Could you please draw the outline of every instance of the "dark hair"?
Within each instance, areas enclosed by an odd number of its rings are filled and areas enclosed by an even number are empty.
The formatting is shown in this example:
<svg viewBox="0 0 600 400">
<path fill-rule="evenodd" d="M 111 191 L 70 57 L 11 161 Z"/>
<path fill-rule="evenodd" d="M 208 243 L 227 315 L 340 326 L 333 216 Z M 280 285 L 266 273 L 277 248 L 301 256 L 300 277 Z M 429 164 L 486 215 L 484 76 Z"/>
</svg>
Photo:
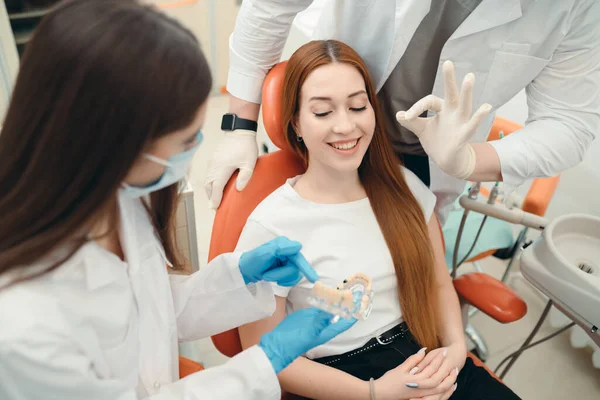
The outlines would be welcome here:
<svg viewBox="0 0 600 400">
<path fill-rule="evenodd" d="M 208 65 L 193 34 L 166 15 L 131 0 L 69 0 L 58 5 L 42 19 L 25 51 L 11 101 L 0 136 L 0 273 L 28 267 L 61 246 L 68 249 L 67 256 L 34 277 L 60 266 L 88 240 L 85 230 L 106 207 L 114 203 L 121 182 L 144 149 L 153 140 L 190 125 L 210 93 L 212 81 Z M 145 204 L 167 255 L 176 268 L 181 266 L 172 223 L 177 202 L 178 185 L 173 185 L 151 195 L 149 204 Z"/>
<path fill-rule="evenodd" d="M 431 348 L 439 347 L 438 328 L 437 318 L 439 314 L 435 287 L 434 258 L 427 226 L 422 209 L 409 187 L 399 166 L 400 162 L 396 157 L 384 128 L 382 115 L 373 81 L 362 58 L 350 46 L 335 40 L 310 41 L 302 46 L 291 56 L 286 67 L 282 94 L 283 128 L 287 142 L 308 166 L 309 154 L 304 142 L 296 140 L 295 121 L 299 109 L 301 88 L 310 73 L 321 66 L 336 63 L 343 63 L 354 67 L 362 75 L 368 96 L 375 113 L 376 123 L 372 140 L 358 169 L 360 180 L 367 194 L 393 260 L 398 287 L 398 296 L 404 319 L 413 334 L 421 345 Z"/>
</svg>

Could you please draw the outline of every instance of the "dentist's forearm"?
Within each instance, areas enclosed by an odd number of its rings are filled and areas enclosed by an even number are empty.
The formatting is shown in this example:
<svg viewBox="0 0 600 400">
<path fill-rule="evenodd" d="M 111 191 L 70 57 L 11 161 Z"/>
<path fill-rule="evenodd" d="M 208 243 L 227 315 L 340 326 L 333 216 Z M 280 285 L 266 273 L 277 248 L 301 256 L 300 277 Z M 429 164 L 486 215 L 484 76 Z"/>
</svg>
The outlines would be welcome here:
<svg viewBox="0 0 600 400">
<path fill-rule="evenodd" d="M 254 121 L 258 121 L 258 119 L 260 108 L 260 104 L 245 101 L 234 96 L 230 96 L 229 112 L 237 115 L 238 117 Z"/>
<path fill-rule="evenodd" d="M 473 173 L 469 176 L 468 180 L 478 182 L 493 182 L 502 181 L 501 166 L 499 157 L 493 146 L 488 143 L 470 143 L 475 153 L 476 158 L 475 163 L 475 167 Z"/>
</svg>

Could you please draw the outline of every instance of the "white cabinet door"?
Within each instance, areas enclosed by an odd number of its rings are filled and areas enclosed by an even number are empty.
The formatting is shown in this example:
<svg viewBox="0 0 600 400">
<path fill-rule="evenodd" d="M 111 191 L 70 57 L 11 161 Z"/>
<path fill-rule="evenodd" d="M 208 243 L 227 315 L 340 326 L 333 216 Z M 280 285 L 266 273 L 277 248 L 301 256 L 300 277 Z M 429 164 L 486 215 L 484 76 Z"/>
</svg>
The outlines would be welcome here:
<svg viewBox="0 0 600 400">
<path fill-rule="evenodd" d="M 19 59 L 13 34 L 4 1 L 0 2 L 0 126 L 6 111 L 8 104 L 12 87 L 17 74 L 19 63 Z"/>
<path fill-rule="evenodd" d="M 194 198 L 194 192 L 189 182 L 187 180 L 180 193 L 180 201 L 177 208 L 176 217 L 176 239 L 179 249 L 191 266 L 191 272 L 198 271 L 199 267 L 198 241 L 197 237 Z"/>
</svg>

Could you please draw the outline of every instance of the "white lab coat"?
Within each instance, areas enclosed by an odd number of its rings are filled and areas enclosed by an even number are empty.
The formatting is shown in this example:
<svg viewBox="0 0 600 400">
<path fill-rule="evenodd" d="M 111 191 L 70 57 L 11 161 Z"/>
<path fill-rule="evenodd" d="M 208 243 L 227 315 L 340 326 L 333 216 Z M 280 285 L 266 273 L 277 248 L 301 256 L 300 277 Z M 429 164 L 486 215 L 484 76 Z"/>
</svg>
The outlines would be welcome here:
<svg viewBox="0 0 600 400">
<path fill-rule="evenodd" d="M 201 399 L 280 399 L 280 389 L 275 372 L 262 349 L 256 346 L 236 356 L 223 365 L 190 375 L 182 380 L 178 379 L 178 341 L 196 340 L 271 315 L 275 308 L 274 295 L 268 282 L 246 287 L 238 267 L 239 255 L 229 254 L 218 257 L 209 265 L 192 275 L 168 275 L 163 249 L 155 236 L 147 214 L 140 201 L 119 198 L 122 220 L 121 236 L 127 263 L 93 242 L 86 244 L 67 262 L 56 270 L 42 277 L 0 291 L 0 400 L 42 399 L 47 400 L 92 400 L 97 399 L 130 400 L 149 397 L 158 400 Z"/>
<path fill-rule="evenodd" d="M 579 163 L 593 140 L 600 124 L 600 2 L 594 0 L 484 0 L 452 35 L 442 49 L 438 71 L 433 90 L 434 95 L 444 98 L 441 66 L 446 59 L 455 63 L 458 82 L 469 72 L 475 73 L 476 83 L 473 95 L 473 110 L 485 103 L 492 104 L 494 112 L 525 87 L 530 114 L 525 127 L 519 133 L 493 143 L 501 161 L 501 169 L 507 194 L 530 178 L 555 175 Z M 403 54 L 414 33 L 431 6 L 431 0 L 316 0 L 313 7 L 321 9 L 320 18 L 314 18 L 313 37 L 317 39 L 338 39 L 352 46 L 365 59 L 379 91 Z M 233 95 L 247 101 L 259 103 L 262 81 L 267 71 L 279 60 L 294 17 L 311 4 L 313 0 L 245 0 L 242 4 L 235 30 L 230 39 L 230 67 L 227 90 Z M 446 175 L 435 164 L 430 163 L 432 192 L 438 197 L 437 214 L 444 220 L 451 205 L 464 188 L 464 182 Z M 481 124 L 472 142 L 485 142 L 495 115 L 493 111 Z"/>
</svg>

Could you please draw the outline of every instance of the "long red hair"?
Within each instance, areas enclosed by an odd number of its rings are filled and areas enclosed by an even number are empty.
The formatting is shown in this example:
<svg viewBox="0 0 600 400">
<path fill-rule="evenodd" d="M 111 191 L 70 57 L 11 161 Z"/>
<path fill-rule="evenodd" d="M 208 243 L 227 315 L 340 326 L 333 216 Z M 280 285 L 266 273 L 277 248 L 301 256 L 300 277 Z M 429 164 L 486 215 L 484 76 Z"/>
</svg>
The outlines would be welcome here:
<svg viewBox="0 0 600 400">
<path fill-rule="evenodd" d="M 308 166 L 308 152 L 303 142 L 297 141 L 294 124 L 299 108 L 301 88 L 310 73 L 321 66 L 333 63 L 343 63 L 351 65 L 359 71 L 363 77 L 370 102 L 375 112 L 376 123 L 373 138 L 358 170 L 361 182 L 371 203 L 372 208 L 386 241 L 393 260 L 398 286 L 398 294 L 404 318 L 410 330 L 420 344 L 431 349 L 439 347 L 437 328 L 437 294 L 435 289 L 434 258 L 426 222 L 420 205 L 412 193 L 399 167 L 400 162 L 395 155 L 385 131 L 378 101 L 373 83 L 366 66 L 360 56 L 350 47 L 341 42 L 332 40 L 310 42 L 299 48 L 291 57 L 286 66 L 282 100 L 283 127 L 287 143 L 304 161 Z"/>
</svg>

